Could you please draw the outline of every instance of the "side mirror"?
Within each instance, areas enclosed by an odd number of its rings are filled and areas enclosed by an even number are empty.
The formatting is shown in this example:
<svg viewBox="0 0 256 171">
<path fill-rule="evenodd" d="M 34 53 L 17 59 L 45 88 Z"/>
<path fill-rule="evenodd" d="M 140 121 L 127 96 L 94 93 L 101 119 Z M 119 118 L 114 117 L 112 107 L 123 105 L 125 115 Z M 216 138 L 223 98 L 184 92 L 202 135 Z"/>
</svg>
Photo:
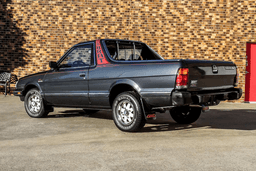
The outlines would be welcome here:
<svg viewBox="0 0 256 171">
<path fill-rule="evenodd" d="M 55 62 L 50 61 L 49 64 L 50 68 L 54 69 L 58 68 L 57 63 Z"/>
</svg>

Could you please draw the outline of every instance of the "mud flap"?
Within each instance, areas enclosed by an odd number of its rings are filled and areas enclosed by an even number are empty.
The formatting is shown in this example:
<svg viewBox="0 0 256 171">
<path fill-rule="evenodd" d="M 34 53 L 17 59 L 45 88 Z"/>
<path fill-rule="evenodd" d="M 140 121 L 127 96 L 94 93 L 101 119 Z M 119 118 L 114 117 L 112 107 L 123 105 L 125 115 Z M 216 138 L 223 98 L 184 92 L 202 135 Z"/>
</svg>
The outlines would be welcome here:
<svg viewBox="0 0 256 171">
<path fill-rule="evenodd" d="M 142 111 L 144 115 L 145 120 L 148 120 L 147 116 L 145 112 L 143 101 L 141 97 L 140 96 L 141 108 L 142 106 Z"/>
</svg>

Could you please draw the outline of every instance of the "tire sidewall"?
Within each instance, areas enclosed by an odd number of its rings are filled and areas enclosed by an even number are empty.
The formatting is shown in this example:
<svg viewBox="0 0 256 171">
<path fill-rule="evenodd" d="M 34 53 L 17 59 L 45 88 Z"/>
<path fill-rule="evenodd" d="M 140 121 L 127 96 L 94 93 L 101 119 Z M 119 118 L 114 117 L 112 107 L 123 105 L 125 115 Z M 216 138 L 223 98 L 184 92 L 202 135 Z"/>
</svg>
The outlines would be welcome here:
<svg viewBox="0 0 256 171">
<path fill-rule="evenodd" d="M 139 103 L 137 99 L 132 94 L 128 93 L 124 92 L 126 93 L 122 93 L 116 97 L 114 101 L 112 106 L 113 114 L 113 118 L 114 122 L 119 129 L 123 131 L 135 131 L 139 128 L 141 121 L 142 117 L 141 119 L 141 108 Z M 132 123 L 128 125 L 125 125 L 121 123 L 118 119 L 117 112 L 117 108 L 118 104 L 126 100 L 132 103 L 133 106 L 135 111 L 134 117 L 135 117 Z"/>
<path fill-rule="evenodd" d="M 27 113 L 30 117 L 38 118 L 43 117 L 43 116 L 45 112 L 44 107 L 43 100 L 40 93 L 37 89 L 32 89 L 28 91 L 25 97 L 24 103 L 25 109 Z M 39 111 L 40 112 L 34 113 L 33 113 L 29 110 L 28 105 L 28 101 L 29 97 L 33 95 L 33 94 L 37 93 L 39 96 L 41 102 L 39 103 L 41 103 L 41 107 Z"/>
</svg>

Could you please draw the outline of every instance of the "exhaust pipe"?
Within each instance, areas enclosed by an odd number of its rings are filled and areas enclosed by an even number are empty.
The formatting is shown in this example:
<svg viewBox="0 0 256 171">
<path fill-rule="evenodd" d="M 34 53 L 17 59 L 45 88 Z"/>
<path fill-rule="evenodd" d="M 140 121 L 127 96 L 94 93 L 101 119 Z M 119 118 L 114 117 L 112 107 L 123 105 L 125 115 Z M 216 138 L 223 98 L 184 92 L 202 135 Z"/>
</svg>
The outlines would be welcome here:
<svg viewBox="0 0 256 171">
<path fill-rule="evenodd" d="M 209 106 L 206 106 L 202 105 L 202 112 L 206 112 L 211 110 L 210 109 Z"/>
</svg>

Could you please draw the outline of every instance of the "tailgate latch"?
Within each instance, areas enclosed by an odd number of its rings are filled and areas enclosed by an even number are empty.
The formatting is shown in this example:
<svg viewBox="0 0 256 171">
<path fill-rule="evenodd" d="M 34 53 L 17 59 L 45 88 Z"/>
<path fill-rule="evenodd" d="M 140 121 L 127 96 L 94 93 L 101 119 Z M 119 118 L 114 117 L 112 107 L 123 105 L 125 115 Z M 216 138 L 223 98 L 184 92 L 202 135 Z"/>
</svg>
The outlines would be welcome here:
<svg viewBox="0 0 256 171">
<path fill-rule="evenodd" d="M 216 65 L 212 65 L 212 72 L 214 73 L 218 73 L 218 69 Z"/>
</svg>

